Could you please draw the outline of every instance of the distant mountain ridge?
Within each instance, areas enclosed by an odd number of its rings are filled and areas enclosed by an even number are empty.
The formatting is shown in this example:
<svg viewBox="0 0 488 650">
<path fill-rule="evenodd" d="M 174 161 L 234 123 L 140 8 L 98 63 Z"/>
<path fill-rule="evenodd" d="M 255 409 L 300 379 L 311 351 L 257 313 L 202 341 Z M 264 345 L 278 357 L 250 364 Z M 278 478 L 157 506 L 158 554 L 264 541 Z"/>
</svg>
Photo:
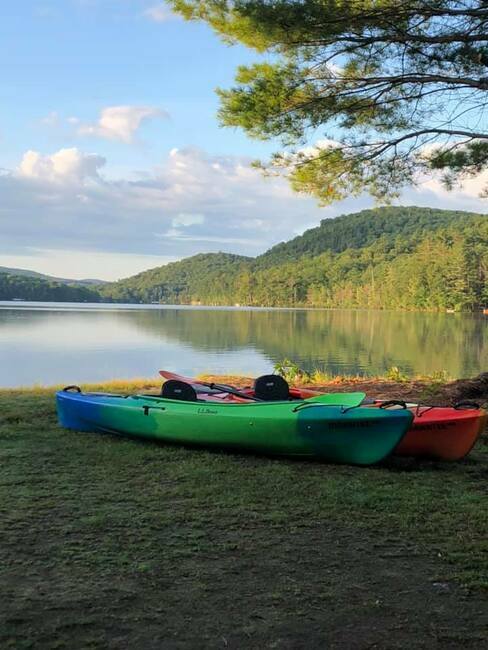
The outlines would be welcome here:
<svg viewBox="0 0 488 650">
<path fill-rule="evenodd" d="M 0 266 L 0 273 L 4 273 L 10 275 L 24 276 L 36 278 L 58 283 L 65 284 L 83 285 L 88 286 L 106 284 L 106 281 L 95 279 L 83 279 L 79 280 L 75 279 L 61 278 L 26 269 L 22 269 Z"/>
</svg>

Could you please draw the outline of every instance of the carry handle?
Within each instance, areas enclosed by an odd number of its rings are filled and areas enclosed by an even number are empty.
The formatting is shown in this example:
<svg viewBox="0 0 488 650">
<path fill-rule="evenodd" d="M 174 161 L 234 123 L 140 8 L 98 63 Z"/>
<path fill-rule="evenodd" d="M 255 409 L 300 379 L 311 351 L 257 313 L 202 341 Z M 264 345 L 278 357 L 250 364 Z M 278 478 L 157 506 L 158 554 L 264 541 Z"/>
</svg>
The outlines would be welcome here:
<svg viewBox="0 0 488 650">
<path fill-rule="evenodd" d="M 149 411 L 150 409 L 155 410 L 165 411 L 166 409 L 166 407 L 155 406 L 149 405 L 145 405 L 141 408 L 143 409 L 143 413 L 146 417 L 147 416 L 149 415 Z"/>
<path fill-rule="evenodd" d="M 403 408 L 403 409 L 407 409 L 407 405 L 405 401 L 399 400 L 390 400 L 383 402 L 379 405 L 381 409 L 386 409 L 391 406 L 399 406 Z"/>
</svg>

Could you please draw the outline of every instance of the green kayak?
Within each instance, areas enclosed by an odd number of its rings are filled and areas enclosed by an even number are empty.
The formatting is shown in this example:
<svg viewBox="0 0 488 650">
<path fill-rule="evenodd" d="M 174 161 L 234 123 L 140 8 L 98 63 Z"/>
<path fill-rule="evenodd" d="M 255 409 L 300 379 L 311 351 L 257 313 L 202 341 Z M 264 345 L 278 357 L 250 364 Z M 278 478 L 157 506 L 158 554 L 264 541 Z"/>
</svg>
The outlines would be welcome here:
<svg viewBox="0 0 488 650">
<path fill-rule="evenodd" d="M 340 396 L 333 396 L 334 404 L 306 401 L 227 403 L 200 400 L 188 401 L 143 395 L 126 396 L 96 393 L 75 392 L 68 388 L 57 393 L 57 407 L 60 424 L 65 428 L 88 432 L 109 433 L 155 440 L 167 443 L 268 454 L 322 459 L 333 462 L 369 465 L 380 461 L 391 453 L 411 426 L 413 415 L 409 410 L 381 410 L 347 405 L 347 397 L 340 403 Z"/>
</svg>

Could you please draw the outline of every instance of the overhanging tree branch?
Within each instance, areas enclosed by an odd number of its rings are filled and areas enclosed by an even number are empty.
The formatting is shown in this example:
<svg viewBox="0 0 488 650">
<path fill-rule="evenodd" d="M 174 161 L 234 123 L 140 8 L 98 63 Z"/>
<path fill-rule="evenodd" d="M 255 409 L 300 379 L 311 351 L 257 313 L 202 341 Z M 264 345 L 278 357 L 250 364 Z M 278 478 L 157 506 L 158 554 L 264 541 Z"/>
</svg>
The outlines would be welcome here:
<svg viewBox="0 0 488 650">
<path fill-rule="evenodd" d="M 187 18 L 207 21 L 226 41 L 239 42 L 258 51 L 272 53 L 271 61 L 239 68 L 234 89 L 219 91 L 221 99 L 220 119 L 224 125 L 242 128 L 253 137 L 264 139 L 279 138 L 291 152 L 275 156 L 270 168 L 281 164 L 296 190 L 313 192 L 323 203 L 365 191 L 383 199 L 397 192 L 401 184 L 414 182 L 419 172 L 425 173 L 427 167 L 445 172 L 449 185 L 467 175 L 488 167 L 488 2 L 483 0 L 369 0 L 362 3 L 340 0 L 168 0 Z M 341 145 L 308 157 L 298 147 L 313 145 L 311 133 L 337 141 Z"/>
</svg>

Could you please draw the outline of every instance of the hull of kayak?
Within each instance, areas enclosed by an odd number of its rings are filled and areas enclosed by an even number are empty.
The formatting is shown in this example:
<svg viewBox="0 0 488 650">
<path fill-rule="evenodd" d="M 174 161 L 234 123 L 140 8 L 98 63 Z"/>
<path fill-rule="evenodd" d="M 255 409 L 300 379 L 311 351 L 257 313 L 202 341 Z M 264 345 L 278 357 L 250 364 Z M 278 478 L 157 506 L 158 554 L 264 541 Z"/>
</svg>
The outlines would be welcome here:
<svg viewBox="0 0 488 650">
<path fill-rule="evenodd" d="M 454 461 L 462 459 L 469 453 L 486 426 L 488 416 L 485 410 L 476 407 L 470 408 L 437 407 L 410 405 L 409 409 L 414 417 L 411 427 L 395 449 L 394 455 L 422 457 L 438 460 Z M 314 390 L 290 387 L 290 395 L 292 399 L 308 399 L 328 395 Z M 179 376 L 167 371 L 159 371 L 165 379 L 172 378 L 180 378 L 196 385 L 198 380 Z M 236 400 L 231 394 L 222 396 L 211 396 L 207 399 L 214 401 L 215 399 Z M 382 401 L 376 401 L 368 406 L 376 409 L 382 405 Z M 251 388 L 246 388 L 240 390 L 252 397 L 254 393 Z"/>
<path fill-rule="evenodd" d="M 210 448 L 247 451 L 256 453 L 326 459 L 331 462 L 367 465 L 379 462 L 391 453 L 411 426 L 413 416 L 409 411 L 362 408 L 345 409 L 339 406 L 324 406 L 320 404 L 297 404 L 292 402 L 252 403 L 187 402 L 140 395 L 126 397 L 103 394 L 87 394 L 61 391 L 56 394 L 59 423 L 66 428 L 82 431 L 103 432 L 155 440 L 175 444 L 195 445 Z"/>
<path fill-rule="evenodd" d="M 452 461 L 459 460 L 467 455 L 486 426 L 487 418 L 486 412 L 480 409 L 460 410 L 452 408 L 435 407 L 431 409 L 420 407 L 413 409 L 415 417 L 411 428 L 394 451 L 394 455 L 413 456 Z"/>
</svg>

